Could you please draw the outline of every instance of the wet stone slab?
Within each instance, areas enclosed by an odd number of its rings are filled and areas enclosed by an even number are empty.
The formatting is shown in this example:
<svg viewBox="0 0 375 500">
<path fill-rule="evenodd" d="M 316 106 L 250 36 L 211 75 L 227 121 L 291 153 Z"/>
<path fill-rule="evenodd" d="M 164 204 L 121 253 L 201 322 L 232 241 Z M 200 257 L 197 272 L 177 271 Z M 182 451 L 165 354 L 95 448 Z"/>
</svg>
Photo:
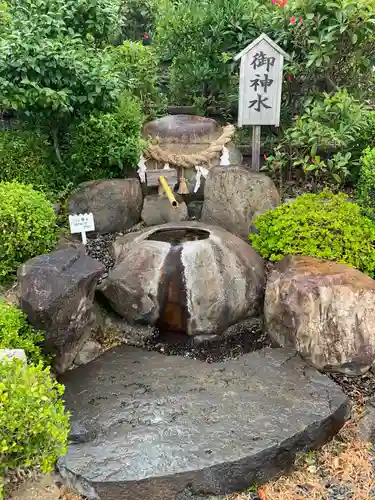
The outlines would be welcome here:
<svg viewBox="0 0 375 500">
<path fill-rule="evenodd" d="M 306 365 L 292 350 L 268 348 L 244 355 L 238 359 L 212 364 L 176 356 L 167 356 L 133 347 L 122 346 L 109 351 L 96 360 L 63 375 L 60 380 L 66 385 L 66 404 L 72 415 L 72 440 L 67 456 L 59 461 L 60 473 L 88 498 L 106 500 L 182 500 L 196 496 L 220 495 L 243 490 L 255 481 L 262 482 L 288 466 L 293 461 L 295 454 L 323 444 L 341 428 L 349 413 L 349 401 L 335 383 Z"/>
</svg>

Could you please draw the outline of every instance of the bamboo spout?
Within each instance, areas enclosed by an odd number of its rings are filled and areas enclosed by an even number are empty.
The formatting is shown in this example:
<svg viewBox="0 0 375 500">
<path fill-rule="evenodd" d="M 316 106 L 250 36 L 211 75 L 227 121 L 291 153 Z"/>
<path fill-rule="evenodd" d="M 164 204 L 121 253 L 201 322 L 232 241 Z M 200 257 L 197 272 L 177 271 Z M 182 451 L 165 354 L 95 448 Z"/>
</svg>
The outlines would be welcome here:
<svg viewBox="0 0 375 500">
<path fill-rule="evenodd" d="M 177 208 L 178 207 L 178 203 L 173 193 L 164 176 L 160 176 L 159 179 L 160 185 L 161 187 L 164 191 L 167 196 L 167 197 L 173 208 Z"/>
</svg>

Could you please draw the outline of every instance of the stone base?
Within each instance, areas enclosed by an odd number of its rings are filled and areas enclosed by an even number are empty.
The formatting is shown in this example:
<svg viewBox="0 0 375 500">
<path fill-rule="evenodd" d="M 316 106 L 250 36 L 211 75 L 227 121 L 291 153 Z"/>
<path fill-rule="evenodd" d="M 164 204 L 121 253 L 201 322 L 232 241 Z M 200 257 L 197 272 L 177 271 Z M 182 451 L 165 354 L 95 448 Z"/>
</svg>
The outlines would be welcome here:
<svg viewBox="0 0 375 500">
<path fill-rule="evenodd" d="M 114 500 L 180 500 L 188 492 L 201 495 L 221 495 L 243 490 L 255 481 L 262 482 L 291 465 L 297 452 L 306 451 L 324 444 L 341 428 L 349 413 L 349 402 L 339 387 L 325 376 L 308 367 L 294 352 L 283 349 L 263 349 L 224 363 L 210 364 L 174 356 L 169 357 L 128 346 L 122 346 L 109 351 L 94 361 L 62 376 L 60 381 L 66 385 L 66 405 L 72 416 L 71 444 L 66 457 L 59 460 L 59 470 L 64 479 L 89 499 Z"/>
</svg>

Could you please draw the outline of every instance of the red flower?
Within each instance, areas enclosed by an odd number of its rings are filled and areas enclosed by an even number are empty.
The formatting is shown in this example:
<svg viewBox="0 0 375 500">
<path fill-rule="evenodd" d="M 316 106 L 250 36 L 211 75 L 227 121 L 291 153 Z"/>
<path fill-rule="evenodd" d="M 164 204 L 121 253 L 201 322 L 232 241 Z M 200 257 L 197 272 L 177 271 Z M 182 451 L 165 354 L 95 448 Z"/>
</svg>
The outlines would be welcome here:
<svg viewBox="0 0 375 500">
<path fill-rule="evenodd" d="M 264 154 L 264 160 L 267 160 L 267 156 L 268 155 Z"/>
<path fill-rule="evenodd" d="M 315 158 L 314 158 L 311 160 L 314 165 L 316 162 Z"/>
<path fill-rule="evenodd" d="M 149 37 L 150 36 L 146 33 L 144 34 L 143 35 L 143 39 L 148 39 Z"/>
<path fill-rule="evenodd" d="M 293 76 L 289 74 L 288 76 L 287 74 L 287 78 L 289 82 L 292 82 L 293 80 Z"/>
<path fill-rule="evenodd" d="M 284 8 L 286 6 L 287 2 L 287 0 L 272 0 L 274 4 L 275 3 L 276 4 L 282 8 Z"/>
<path fill-rule="evenodd" d="M 290 24 L 294 25 L 295 24 L 297 20 L 296 16 L 292 16 L 290 19 Z"/>
</svg>

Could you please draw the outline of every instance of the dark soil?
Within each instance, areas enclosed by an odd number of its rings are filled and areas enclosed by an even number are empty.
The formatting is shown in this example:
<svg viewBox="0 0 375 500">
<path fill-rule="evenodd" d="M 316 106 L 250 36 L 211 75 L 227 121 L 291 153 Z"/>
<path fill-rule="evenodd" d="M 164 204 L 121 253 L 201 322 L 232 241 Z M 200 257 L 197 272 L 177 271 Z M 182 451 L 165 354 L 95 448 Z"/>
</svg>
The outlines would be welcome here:
<svg viewBox="0 0 375 500">
<path fill-rule="evenodd" d="M 263 331 L 260 318 L 242 322 L 232 327 L 232 332 L 229 337 L 219 338 L 213 335 L 211 340 L 208 336 L 202 339 L 187 336 L 187 335 L 170 332 L 157 332 L 153 338 L 146 341 L 144 347 L 149 350 L 154 350 L 169 356 L 174 355 L 187 357 L 209 363 L 220 362 L 229 359 L 234 359 L 239 357 L 244 354 L 258 350 L 271 345 L 271 343 L 267 336 Z"/>
<path fill-rule="evenodd" d="M 329 377 L 342 388 L 343 392 L 353 401 L 364 402 L 375 394 L 375 375 L 372 369 L 363 375 L 354 377 L 349 377 L 345 375 L 339 374 L 329 374 Z"/>
</svg>

